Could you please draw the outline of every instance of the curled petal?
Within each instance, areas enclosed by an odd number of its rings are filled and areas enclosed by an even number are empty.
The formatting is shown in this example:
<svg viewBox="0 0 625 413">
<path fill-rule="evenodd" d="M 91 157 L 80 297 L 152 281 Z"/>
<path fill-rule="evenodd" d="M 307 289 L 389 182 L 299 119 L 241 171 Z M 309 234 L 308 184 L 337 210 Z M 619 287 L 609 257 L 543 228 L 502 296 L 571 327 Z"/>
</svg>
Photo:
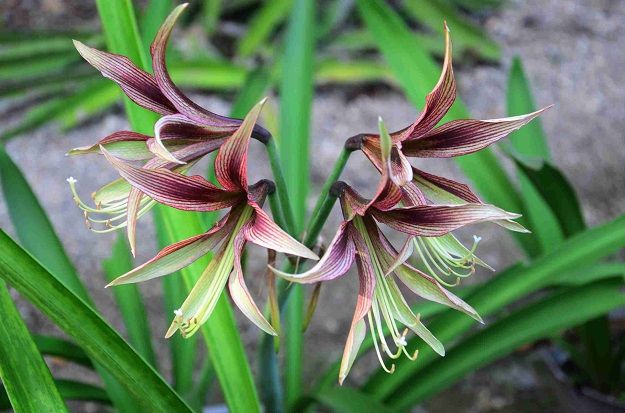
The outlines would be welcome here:
<svg viewBox="0 0 625 413">
<path fill-rule="evenodd" d="M 234 242 L 234 269 L 229 278 L 229 289 L 231 297 L 239 309 L 255 324 L 261 329 L 267 333 L 274 336 L 278 335 L 270 323 L 265 318 L 255 303 L 250 294 L 243 277 L 243 272 L 241 264 L 241 254 L 246 242 L 245 236 L 240 231 L 236 236 Z M 250 226 L 249 223 L 245 225 Z"/>
<path fill-rule="evenodd" d="M 473 193 L 467 185 L 442 177 L 425 172 L 413 167 L 413 182 L 429 200 L 437 204 L 453 204 L 476 203 L 482 203 L 480 199 Z"/>
<path fill-rule="evenodd" d="M 401 200 L 404 206 L 408 206 L 425 205 L 427 204 L 426 198 L 420 188 L 412 182 L 408 182 L 401 187 L 402 196 Z"/>
<path fill-rule="evenodd" d="M 351 231 L 350 228 L 351 224 L 347 222 L 343 222 L 329 246 L 326 252 L 317 264 L 309 270 L 300 274 L 289 274 L 270 267 L 273 272 L 290 281 L 300 283 L 307 284 L 316 283 L 322 281 L 329 281 L 339 277 L 346 273 L 352 266 L 356 252 L 355 245 L 350 236 Z"/>
<path fill-rule="evenodd" d="M 121 276 L 116 279 L 107 286 L 141 282 L 166 275 L 176 271 L 189 265 L 213 249 L 233 228 L 235 219 L 230 219 L 224 218 L 208 232 L 173 244 L 165 248 L 152 259 L 144 264 Z"/>
<path fill-rule="evenodd" d="M 153 169 L 139 168 L 119 160 L 109 155 L 105 149 L 101 149 L 107 159 L 117 170 L 124 179 L 150 197 L 159 202 L 177 209 L 204 212 L 214 211 L 235 205 L 240 201 L 245 192 L 227 191 L 217 187 L 200 176 L 187 176 L 165 169 Z"/>
<path fill-rule="evenodd" d="M 249 203 L 255 210 L 252 224 L 244 230 L 246 237 L 249 241 L 266 248 L 285 253 L 299 256 L 304 258 L 318 260 L 318 256 L 285 232 L 263 211 L 261 207 L 254 203 Z"/>
<path fill-rule="evenodd" d="M 369 256 L 366 249 L 356 254 L 356 261 L 358 268 L 360 285 L 358 299 L 354 315 L 344 351 L 339 372 L 339 383 L 342 385 L 351 368 L 366 334 L 366 326 L 363 319 L 370 310 L 375 289 L 376 282 L 375 273 Z M 365 242 L 361 240 L 363 245 Z"/>
<path fill-rule="evenodd" d="M 407 140 L 402 143 L 403 151 L 406 156 L 419 157 L 444 158 L 464 155 L 478 151 L 503 138 L 512 132 L 520 128 L 545 111 L 548 107 L 529 114 L 507 118 L 487 120 L 476 120 L 468 119 L 451 121 L 416 139 Z"/>
<path fill-rule="evenodd" d="M 138 189 L 133 187 L 130 191 L 128 198 L 127 211 L 127 234 L 129 242 L 132 255 L 136 258 L 136 240 L 135 236 L 136 230 L 136 223 L 138 216 L 139 210 L 143 196 L 142 192 Z"/>
<path fill-rule="evenodd" d="M 163 168 L 172 170 L 181 173 L 188 170 L 200 159 L 207 154 L 217 150 L 224 140 L 219 138 L 218 140 L 203 141 L 194 143 L 177 141 L 166 141 L 165 145 L 168 150 L 178 161 L 174 162 L 159 157 L 155 157 L 149 160 L 143 167 L 147 169 L 154 169 Z M 154 138 L 149 138 L 146 144 L 148 148 L 152 151 L 156 144 Z"/>
<path fill-rule="evenodd" d="M 440 236 L 464 226 L 486 221 L 504 220 L 517 218 L 521 215 L 507 212 L 491 205 L 483 204 L 464 204 L 462 205 L 420 205 L 411 207 L 399 208 L 387 211 L 372 210 L 373 216 L 379 221 L 396 230 L 415 236 L 424 236 L 429 237 Z"/>
<path fill-rule="evenodd" d="M 176 21 L 188 4 L 184 4 L 175 8 L 165 21 L 161 26 L 150 48 L 153 60 L 153 69 L 155 80 L 163 94 L 168 98 L 178 111 L 187 117 L 201 123 L 215 131 L 227 132 L 228 131 L 233 132 L 240 124 L 240 120 L 228 118 L 223 116 L 217 115 L 202 108 L 193 102 L 187 97 L 176 87 L 167 71 L 166 66 L 165 57 L 168 40 L 174 25 Z"/>
<path fill-rule="evenodd" d="M 118 158 L 126 160 L 141 160 L 150 159 L 153 155 L 148 149 L 145 142 L 152 137 L 131 131 L 118 131 L 102 139 L 95 144 L 90 146 L 86 146 L 75 148 L 69 151 L 67 155 L 74 155 L 92 153 L 101 154 L 100 146 L 104 147 L 109 153 Z"/>
<path fill-rule="evenodd" d="M 130 193 L 131 186 L 124 178 L 119 178 L 105 185 L 93 193 L 92 197 L 96 205 L 104 205 L 127 199 Z"/>
<path fill-rule="evenodd" d="M 220 184 L 225 188 L 230 190 L 247 189 L 247 156 L 250 137 L 257 119 L 267 98 L 264 98 L 249 111 L 240 127 L 234 133 L 221 147 L 219 152 L 215 160 L 215 175 Z"/>
<path fill-rule="evenodd" d="M 109 78 L 117 83 L 123 90 L 129 98 L 139 105 L 154 112 L 164 115 L 175 113 L 176 109 L 161 91 L 153 76 L 137 67 L 126 57 L 101 51 L 95 48 L 89 47 L 78 41 L 74 40 L 74 45 L 83 58 L 102 73 L 103 76 Z"/>
</svg>

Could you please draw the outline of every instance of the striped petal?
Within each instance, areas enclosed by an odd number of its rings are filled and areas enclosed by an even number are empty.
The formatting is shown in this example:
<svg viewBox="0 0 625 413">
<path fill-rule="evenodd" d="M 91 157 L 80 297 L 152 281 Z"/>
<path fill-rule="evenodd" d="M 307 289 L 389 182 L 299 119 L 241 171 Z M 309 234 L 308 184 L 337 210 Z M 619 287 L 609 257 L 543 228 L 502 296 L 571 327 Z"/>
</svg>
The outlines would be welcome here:
<svg viewBox="0 0 625 413">
<path fill-rule="evenodd" d="M 363 319 L 370 310 L 375 289 L 376 281 L 374 269 L 369 256 L 366 249 L 355 255 L 358 268 L 359 278 L 359 294 L 350 330 L 348 336 L 342 359 L 339 374 L 339 384 L 342 385 L 351 368 L 366 334 L 366 325 Z M 363 245 L 365 241 L 360 240 Z"/>
<path fill-rule="evenodd" d="M 83 58 L 102 73 L 103 76 L 112 80 L 120 86 L 129 98 L 139 105 L 154 112 L 164 115 L 175 113 L 176 110 L 174 106 L 161 91 L 153 76 L 134 65 L 127 57 L 101 51 L 95 48 L 89 47 L 78 41 L 74 40 L 74 45 Z"/>
<path fill-rule="evenodd" d="M 249 143 L 252 131 L 264 104 L 268 98 L 264 98 L 249 111 L 240 127 L 234 133 L 221 147 L 219 152 L 215 160 L 215 175 L 220 184 L 225 188 L 230 190 L 247 189 L 247 156 Z"/>
<path fill-rule="evenodd" d="M 209 231 L 206 233 L 198 235 L 171 245 L 165 248 L 161 251 L 151 260 L 114 280 L 107 287 L 115 285 L 140 282 L 167 275 L 176 271 L 189 265 L 210 251 L 231 232 L 237 220 L 237 216 L 230 216 L 224 218 Z"/>
<path fill-rule="evenodd" d="M 464 155 L 478 151 L 505 137 L 512 132 L 520 128 L 545 111 L 548 107 L 529 114 L 507 118 L 487 120 L 476 120 L 468 119 L 451 121 L 416 139 L 407 140 L 402 143 L 403 153 L 410 157 L 433 158 L 444 158 Z"/>
<path fill-rule="evenodd" d="M 434 203 L 443 205 L 452 204 L 477 203 L 483 203 L 470 189 L 467 185 L 442 177 L 425 172 L 413 167 L 413 182 L 425 196 L 429 200 Z"/>
<path fill-rule="evenodd" d="M 173 82 L 167 70 L 165 57 L 168 39 L 176 21 L 188 4 L 184 4 L 175 8 L 165 21 L 161 26 L 150 48 L 153 64 L 153 69 L 155 80 L 163 94 L 169 99 L 178 112 L 193 120 L 201 123 L 210 128 L 216 132 L 233 132 L 240 125 L 241 121 L 236 119 L 229 118 L 215 114 L 204 109 L 193 102 L 180 91 Z"/>
<path fill-rule="evenodd" d="M 309 270 L 300 274 L 289 274 L 270 267 L 272 271 L 288 281 L 305 284 L 309 284 L 324 281 L 329 281 L 339 277 L 346 273 L 351 267 L 354 261 L 354 257 L 356 252 L 355 245 L 350 236 L 351 232 L 351 224 L 347 222 L 343 222 L 323 256 L 317 264 Z"/>
<path fill-rule="evenodd" d="M 241 257 L 243 249 L 246 243 L 245 235 L 240 231 L 236 236 L 234 242 L 234 269 L 229 278 L 229 288 L 230 294 L 234 302 L 237 306 L 246 316 L 249 319 L 262 330 L 271 335 L 276 336 L 278 335 L 270 323 L 265 318 L 262 313 L 258 308 L 250 294 L 243 277 L 243 270 L 241 264 Z M 249 224 L 243 227 L 243 231 Z"/>
<path fill-rule="evenodd" d="M 424 236 L 429 237 L 440 236 L 464 226 L 486 221 L 504 220 L 517 218 L 521 215 L 507 212 L 491 205 L 483 204 L 465 204 L 461 205 L 423 205 L 401 208 L 385 211 L 372 210 L 372 215 L 379 221 L 396 230 L 415 236 Z"/>
<path fill-rule="evenodd" d="M 149 150 L 146 145 L 146 141 L 152 137 L 131 131 L 118 131 L 102 139 L 93 145 L 75 148 L 69 151 L 66 155 L 75 155 L 91 153 L 101 154 L 100 146 L 104 147 L 110 154 L 118 158 L 126 160 L 144 160 L 152 158 L 153 154 Z"/>
<path fill-rule="evenodd" d="M 250 203 L 255 211 L 252 224 L 244 230 L 245 236 L 249 241 L 266 248 L 281 252 L 298 256 L 309 259 L 319 260 L 318 256 L 285 232 L 266 214 L 258 204 Z"/>
<path fill-rule="evenodd" d="M 115 167 L 122 177 L 128 181 L 131 185 L 139 189 L 148 196 L 159 202 L 177 209 L 204 212 L 214 211 L 232 206 L 242 201 L 242 196 L 245 197 L 245 192 L 229 191 L 222 189 L 207 181 L 202 176 L 187 176 L 165 169 L 153 169 L 139 168 L 119 160 L 108 154 L 105 149 L 101 149 L 109 162 Z"/>
<path fill-rule="evenodd" d="M 390 165 L 391 169 L 390 176 L 393 181 L 396 185 L 402 186 L 406 183 L 412 181 L 412 167 L 397 145 L 392 146 L 390 157 Z M 379 136 L 369 136 L 364 139 L 361 146 L 361 150 L 381 173 L 383 169 L 383 162 L 380 153 L 381 153 L 380 140 Z"/>
<path fill-rule="evenodd" d="M 136 223 L 138 216 L 139 210 L 143 196 L 142 192 L 138 189 L 133 187 L 130 191 L 128 198 L 127 211 L 127 234 L 132 255 L 136 258 L 136 240 L 135 236 L 136 232 Z"/>
</svg>

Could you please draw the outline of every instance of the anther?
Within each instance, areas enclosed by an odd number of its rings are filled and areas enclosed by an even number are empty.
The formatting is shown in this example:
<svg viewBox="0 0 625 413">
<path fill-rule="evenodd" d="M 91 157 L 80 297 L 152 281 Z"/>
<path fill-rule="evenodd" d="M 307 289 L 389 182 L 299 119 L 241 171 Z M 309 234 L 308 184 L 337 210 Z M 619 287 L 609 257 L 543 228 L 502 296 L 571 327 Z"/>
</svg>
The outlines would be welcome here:
<svg viewBox="0 0 625 413">
<path fill-rule="evenodd" d="M 91 195 L 91 197 L 94 201 L 95 200 L 96 194 L 95 190 Z"/>
<path fill-rule="evenodd" d="M 92 228 L 91 224 L 90 224 L 89 220 L 85 220 L 86 225 L 89 230 L 93 229 Z"/>
<path fill-rule="evenodd" d="M 106 223 L 106 227 L 108 228 L 112 228 L 111 224 L 111 220 L 109 219 Z"/>
</svg>

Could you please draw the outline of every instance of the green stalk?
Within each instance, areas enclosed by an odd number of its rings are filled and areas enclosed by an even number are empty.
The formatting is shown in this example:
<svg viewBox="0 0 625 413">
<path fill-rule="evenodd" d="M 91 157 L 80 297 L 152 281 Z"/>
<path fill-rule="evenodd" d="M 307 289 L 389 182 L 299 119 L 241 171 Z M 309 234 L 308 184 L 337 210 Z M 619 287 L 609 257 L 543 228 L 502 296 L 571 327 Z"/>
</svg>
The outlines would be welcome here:
<svg viewBox="0 0 625 413">
<path fill-rule="evenodd" d="M 279 200 L 275 192 L 273 194 L 269 194 L 268 196 L 270 207 L 271 212 L 274 220 L 279 227 L 288 232 L 284 219 L 281 206 L 280 205 Z"/>
<path fill-rule="evenodd" d="M 281 207 L 285 221 L 287 232 L 292 235 L 296 235 L 296 227 L 294 215 L 281 163 L 274 137 L 272 138 L 265 144 L 276 186 L 276 191 L 280 201 Z"/>
<path fill-rule="evenodd" d="M 314 246 L 319 235 L 335 203 L 337 198 L 334 194 L 326 193 L 325 195 L 325 199 L 320 206 L 316 216 L 314 216 L 309 223 L 304 245 L 310 248 Z"/>
</svg>

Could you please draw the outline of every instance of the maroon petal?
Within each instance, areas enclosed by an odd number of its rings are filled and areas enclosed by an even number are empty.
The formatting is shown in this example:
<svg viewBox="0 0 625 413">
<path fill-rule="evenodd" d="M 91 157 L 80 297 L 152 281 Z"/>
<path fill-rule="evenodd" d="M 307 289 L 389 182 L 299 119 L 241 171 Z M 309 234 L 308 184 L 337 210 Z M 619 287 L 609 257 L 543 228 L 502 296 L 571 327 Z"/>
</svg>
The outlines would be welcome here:
<svg viewBox="0 0 625 413">
<path fill-rule="evenodd" d="M 165 144 L 169 151 L 177 159 L 176 163 L 156 156 L 145 163 L 144 168 L 152 169 L 163 168 L 177 171 L 179 172 L 188 170 L 202 157 L 218 149 L 225 140 L 220 139 L 194 143 L 175 141 L 166 141 Z M 155 142 L 155 138 L 150 138 L 146 143 L 148 149 L 153 149 Z M 181 160 L 184 164 L 179 164 Z"/>
<path fill-rule="evenodd" d="M 118 131 L 102 139 L 93 145 L 75 148 L 69 151 L 67 155 L 74 155 L 92 153 L 101 154 L 100 150 L 100 146 L 104 147 L 110 154 L 120 159 L 129 160 L 144 160 L 152 158 L 153 155 L 146 145 L 147 140 L 151 139 L 150 136 L 130 131 Z"/>
<path fill-rule="evenodd" d="M 285 232 L 263 211 L 261 207 L 254 203 L 249 204 L 255 209 L 255 213 L 252 225 L 248 226 L 245 231 L 246 238 L 251 242 L 266 248 L 281 252 L 298 256 L 309 259 L 319 260 L 319 257 L 307 248 Z"/>
<path fill-rule="evenodd" d="M 401 200 L 404 206 L 409 206 L 424 205 L 427 203 L 424 195 L 420 188 L 412 182 L 405 183 L 405 185 L 401 187 L 402 194 L 402 198 Z"/>
<path fill-rule="evenodd" d="M 127 57 L 101 51 L 97 49 L 89 47 L 78 41 L 74 40 L 74 45 L 83 58 L 102 73 L 103 76 L 109 78 L 117 83 L 123 90 L 129 98 L 139 105 L 154 112 L 165 115 L 175 113 L 176 109 L 161 91 L 153 76 L 134 65 Z"/>
<path fill-rule="evenodd" d="M 216 178 L 223 187 L 230 190 L 247 189 L 247 156 L 249 143 L 252 131 L 264 104 L 267 98 L 263 98 L 259 103 L 254 106 L 246 116 L 241 125 L 225 143 L 221 147 L 214 164 Z"/>
<path fill-rule="evenodd" d="M 173 82 L 167 70 L 165 57 L 168 40 L 174 25 L 179 16 L 187 6 L 186 3 L 175 8 L 165 21 L 161 26 L 150 48 L 153 60 L 153 70 L 156 81 L 161 91 L 172 103 L 178 111 L 186 116 L 211 128 L 215 131 L 232 132 L 240 125 L 240 120 L 229 118 L 215 114 L 204 109 L 193 102 L 180 91 Z"/>
<path fill-rule="evenodd" d="M 440 236 L 464 226 L 486 221 L 504 220 L 518 218 L 520 215 L 507 212 L 491 205 L 483 204 L 464 204 L 460 205 L 423 205 L 401 208 L 385 211 L 372 210 L 372 215 L 379 221 L 396 230 L 415 236 L 424 236 L 429 237 Z"/>
<path fill-rule="evenodd" d="M 189 177 L 166 169 L 153 169 L 139 168 L 119 160 L 110 155 L 102 148 L 103 153 L 107 159 L 117 170 L 124 179 L 150 197 L 159 202 L 177 209 L 204 212 L 213 211 L 233 206 L 238 203 L 245 200 L 245 191 L 229 191 L 219 188 L 198 175 Z"/>
<path fill-rule="evenodd" d="M 425 172 L 413 167 L 413 182 L 428 199 L 434 203 L 441 204 L 476 203 L 482 203 L 480 199 L 473 193 L 467 185 L 442 177 Z"/>
<path fill-rule="evenodd" d="M 355 245 L 351 239 L 351 232 L 350 228 L 351 224 L 347 222 L 343 222 L 322 258 L 312 269 L 300 274 L 288 274 L 270 267 L 273 272 L 290 281 L 298 283 L 309 284 L 324 281 L 329 281 L 339 277 L 346 273 L 352 266 L 356 252 Z"/>
<path fill-rule="evenodd" d="M 401 186 L 412 180 L 412 167 L 397 145 L 393 145 L 390 158 L 390 163 L 391 169 L 390 176 L 394 183 Z M 383 162 L 381 156 L 380 136 L 370 135 L 364 139 L 361 148 L 363 153 L 374 165 L 381 173 L 383 170 Z"/>
<path fill-rule="evenodd" d="M 512 132 L 520 128 L 550 107 L 548 107 L 529 114 L 507 118 L 487 120 L 476 120 L 468 119 L 451 121 L 414 140 L 407 140 L 403 142 L 403 151 L 406 156 L 419 157 L 444 158 L 465 155 L 480 150 L 505 137 Z"/>
</svg>

